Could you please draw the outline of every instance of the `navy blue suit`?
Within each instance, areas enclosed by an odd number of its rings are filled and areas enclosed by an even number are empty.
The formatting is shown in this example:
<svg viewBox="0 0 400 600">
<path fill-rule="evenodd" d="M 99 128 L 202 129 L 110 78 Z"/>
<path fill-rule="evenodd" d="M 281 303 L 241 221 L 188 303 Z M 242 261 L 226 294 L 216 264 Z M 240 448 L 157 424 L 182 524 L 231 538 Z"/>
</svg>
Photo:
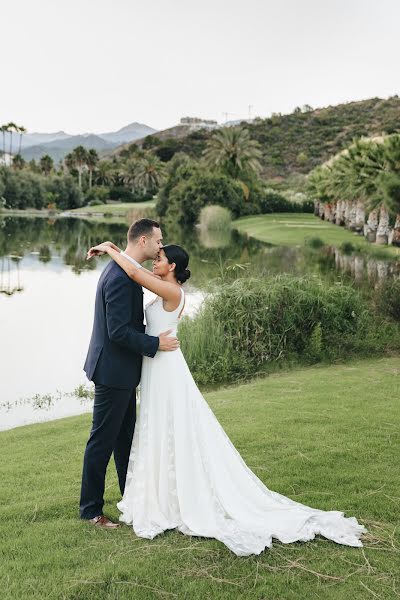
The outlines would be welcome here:
<svg viewBox="0 0 400 600">
<path fill-rule="evenodd" d="M 113 452 L 118 475 L 120 490 L 123 495 L 136 417 L 136 388 L 139 383 L 143 356 L 154 357 L 158 349 L 159 337 L 148 336 L 144 333 L 143 314 L 143 291 L 141 286 L 131 280 L 127 275 L 114 261 L 110 261 L 100 276 L 97 288 L 93 329 L 84 369 L 89 380 L 95 382 L 95 395 L 92 428 L 85 452 L 80 505 L 80 514 L 82 519 L 90 519 L 103 513 L 105 476 L 108 463 Z"/>
</svg>

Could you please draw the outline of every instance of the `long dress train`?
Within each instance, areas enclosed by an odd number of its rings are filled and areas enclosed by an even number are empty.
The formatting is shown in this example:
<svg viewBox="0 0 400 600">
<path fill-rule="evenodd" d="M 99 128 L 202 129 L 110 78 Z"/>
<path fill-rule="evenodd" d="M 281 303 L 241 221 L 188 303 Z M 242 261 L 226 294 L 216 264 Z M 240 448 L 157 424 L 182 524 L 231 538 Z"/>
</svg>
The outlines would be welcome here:
<svg viewBox="0 0 400 600">
<path fill-rule="evenodd" d="M 343 512 L 318 510 L 301 504 L 268 489 L 247 466 L 226 434 L 194 382 L 181 350 L 171 352 L 158 352 L 153 359 L 144 357 L 142 370 L 140 410 L 133 441 L 124 496 L 117 506 L 121 512 L 120 520 L 132 526 L 137 536 L 151 539 L 168 529 L 177 529 L 184 534 L 214 538 L 224 543 L 231 551 L 240 556 L 258 554 L 271 545 L 273 537 L 284 543 L 312 540 L 317 533 L 338 543 L 350 546 L 362 546 L 360 535 L 367 530 L 353 517 L 345 518 Z M 147 333 L 154 336 L 170 328 L 176 333 L 179 317 L 184 301 L 183 289 L 181 301 L 176 311 L 166 312 L 160 296 L 146 308 Z"/>
</svg>

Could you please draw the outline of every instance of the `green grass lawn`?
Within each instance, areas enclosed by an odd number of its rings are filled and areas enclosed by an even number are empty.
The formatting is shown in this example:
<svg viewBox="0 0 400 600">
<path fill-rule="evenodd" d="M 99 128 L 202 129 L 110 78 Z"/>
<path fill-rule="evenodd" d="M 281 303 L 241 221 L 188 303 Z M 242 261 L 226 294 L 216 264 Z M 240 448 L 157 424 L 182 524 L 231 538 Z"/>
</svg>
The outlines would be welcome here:
<svg viewBox="0 0 400 600">
<path fill-rule="evenodd" d="M 47 209 L 37 210 L 29 208 L 24 210 L 14 210 L 4 209 L 0 211 L 0 216 L 28 216 L 53 218 L 65 214 L 83 218 L 95 222 L 105 222 L 106 218 L 108 223 L 132 221 L 136 219 L 146 217 L 155 218 L 155 200 L 151 200 L 146 202 L 130 203 L 100 204 L 95 206 L 86 206 L 65 211 L 48 211 Z"/>
<path fill-rule="evenodd" d="M 326 244 L 339 245 L 345 242 L 350 242 L 359 249 L 374 253 L 385 254 L 392 256 L 400 256 L 400 249 L 392 246 L 377 246 L 366 241 L 366 239 L 342 227 L 326 222 L 311 214 L 301 213 L 285 213 L 281 214 L 274 214 L 250 216 L 239 219 L 234 222 L 234 226 L 240 231 L 260 240 L 275 245 L 303 245 L 311 238 L 321 238 Z"/>
<path fill-rule="evenodd" d="M 278 543 L 258 556 L 236 557 L 219 541 L 185 536 L 173 530 L 151 541 L 137 538 L 127 525 L 116 531 L 97 530 L 77 517 L 82 459 L 91 419 L 90 414 L 0 433 L 1 462 L 0 521 L 0 587 L 2 600 L 37 599 L 151 600 L 174 598 L 191 600 L 226 599 L 282 600 L 398 598 L 400 589 L 399 515 L 400 487 L 399 471 L 400 361 L 398 357 L 350 362 L 346 365 L 318 366 L 274 375 L 245 385 L 214 391 L 206 396 L 211 407 L 247 463 L 270 488 L 313 507 L 346 511 L 347 516 L 356 516 L 369 530 L 362 549 L 344 547 L 320 538 L 311 542 L 285 545 Z M 106 490 L 105 513 L 117 519 L 116 503 L 119 497 L 114 466 L 110 464 Z"/>
<path fill-rule="evenodd" d="M 90 215 L 98 213 L 109 214 L 113 216 L 125 216 L 132 210 L 155 209 L 155 200 L 150 200 L 145 202 L 131 203 L 100 204 L 95 206 L 86 206 L 79 208 L 66 211 L 77 215 L 81 214 Z"/>
</svg>

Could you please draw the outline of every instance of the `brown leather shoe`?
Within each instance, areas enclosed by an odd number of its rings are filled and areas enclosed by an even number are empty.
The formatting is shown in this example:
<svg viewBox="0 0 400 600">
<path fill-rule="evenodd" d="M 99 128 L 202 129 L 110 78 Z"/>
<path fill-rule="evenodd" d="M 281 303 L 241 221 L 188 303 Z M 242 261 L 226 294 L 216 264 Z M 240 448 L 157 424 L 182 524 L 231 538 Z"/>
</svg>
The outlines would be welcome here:
<svg viewBox="0 0 400 600">
<path fill-rule="evenodd" d="M 98 527 L 109 529 L 115 529 L 120 527 L 121 526 L 117 523 L 113 522 L 104 515 L 100 515 L 96 517 L 89 520 L 90 523 Z"/>
</svg>

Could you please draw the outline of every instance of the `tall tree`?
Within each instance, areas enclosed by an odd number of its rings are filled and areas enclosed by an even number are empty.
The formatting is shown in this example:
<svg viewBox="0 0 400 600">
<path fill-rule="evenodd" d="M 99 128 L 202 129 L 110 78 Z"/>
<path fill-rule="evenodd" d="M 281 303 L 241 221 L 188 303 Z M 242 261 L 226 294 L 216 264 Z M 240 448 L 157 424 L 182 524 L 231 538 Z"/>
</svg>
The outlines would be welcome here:
<svg viewBox="0 0 400 600">
<path fill-rule="evenodd" d="M 363 140 L 356 142 L 327 165 L 314 170 L 309 178 L 309 190 L 324 206 L 333 199 L 345 203 L 345 220 L 349 227 L 364 232 L 368 239 L 379 244 L 387 244 L 391 236 L 390 219 L 394 214 L 396 219 L 393 234 L 393 243 L 400 244 L 400 135 L 391 135 L 379 141 Z M 364 229 L 365 211 L 369 212 L 367 224 Z"/>
<path fill-rule="evenodd" d="M 16 126 L 17 131 L 19 134 L 19 150 L 18 152 L 21 156 L 21 151 L 22 139 L 23 135 L 27 132 L 27 129 L 23 126 Z"/>
<path fill-rule="evenodd" d="M 261 169 L 260 160 L 262 155 L 258 142 L 251 139 L 248 129 L 240 127 L 225 127 L 212 135 L 204 152 L 204 157 L 207 164 L 211 167 L 219 169 L 227 175 L 238 180 L 247 171 L 256 173 Z"/>
<path fill-rule="evenodd" d="M 65 157 L 65 163 L 70 170 L 76 168 L 78 175 L 78 183 L 80 190 L 82 187 L 82 173 L 84 168 L 87 164 L 88 156 L 88 151 L 81 145 L 73 149 L 74 150 Z"/>
<path fill-rule="evenodd" d="M 135 186 L 140 189 L 145 193 L 151 192 L 155 193 L 159 188 L 165 177 L 165 164 L 156 156 L 150 153 L 149 153 L 137 161 L 135 181 Z"/>
<path fill-rule="evenodd" d="M 42 173 L 46 176 L 48 176 L 54 167 L 54 162 L 51 156 L 47 154 L 47 155 L 42 156 L 39 162 L 39 166 Z"/>
<path fill-rule="evenodd" d="M 3 142 L 3 150 L 4 162 L 6 159 L 6 148 L 5 135 L 9 130 L 8 124 L 5 124 L 0 127 L 1 134 L 2 132 Z"/>
<path fill-rule="evenodd" d="M 18 154 L 14 155 L 12 165 L 14 169 L 16 169 L 20 170 L 25 166 L 26 162 L 19 152 Z"/>
<path fill-rule="evenodd" d="M 11 122 L 9 122 L 7 128 L 8 126 L 8 131 L 10 135 L 10 154 L 12 157 L 12 136 L 13 132 L 17 132 L 17 126 L 15 123 Z"/>
<path fill-rule="evenodd" d="M 87 154 L 86 164 L 88 168 L 89 172 L 89 188 L 93 187 L 92 186 L 93 176 L 93 172 L 99 160 L 98 152 L 94 149 L 90 149 Z"/>
<path fill-rule="evenodd" d="M 98 163 L 97 168 L 95 172 L 95 183 L 98 185 L 102 185 L 106 186 L 113 183 L 113 166 L 111 162 L 103 160 Z"/>
<path fill-rule="evenodd" d="M 137 173 L 138 175 L 138 162 L 139 162 L 137 158 L 129 158 L 125 163 L 122 171 L 123 181 L 125 185 L 130 186 L 132 194 L 135 192 Z"/>
</svg>

